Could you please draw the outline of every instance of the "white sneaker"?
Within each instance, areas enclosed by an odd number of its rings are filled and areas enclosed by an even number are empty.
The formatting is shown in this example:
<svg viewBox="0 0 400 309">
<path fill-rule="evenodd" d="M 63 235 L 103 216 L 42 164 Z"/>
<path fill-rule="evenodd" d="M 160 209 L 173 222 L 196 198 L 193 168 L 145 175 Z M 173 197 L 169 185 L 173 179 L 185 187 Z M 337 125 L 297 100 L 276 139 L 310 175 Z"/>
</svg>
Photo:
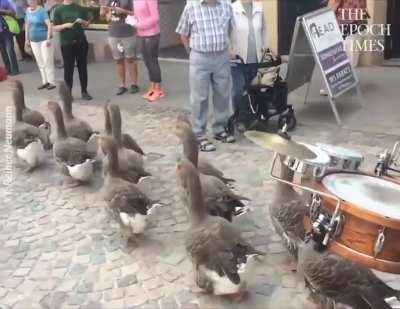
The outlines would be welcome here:
<svg viewBox="0 0 400 309">
<path fill-rule="evenodd" d="M 326 90 L 324 89 L 320 89 L 320 95 L 323 96 L 328 96 L 328 94 Z"/>
</svg>

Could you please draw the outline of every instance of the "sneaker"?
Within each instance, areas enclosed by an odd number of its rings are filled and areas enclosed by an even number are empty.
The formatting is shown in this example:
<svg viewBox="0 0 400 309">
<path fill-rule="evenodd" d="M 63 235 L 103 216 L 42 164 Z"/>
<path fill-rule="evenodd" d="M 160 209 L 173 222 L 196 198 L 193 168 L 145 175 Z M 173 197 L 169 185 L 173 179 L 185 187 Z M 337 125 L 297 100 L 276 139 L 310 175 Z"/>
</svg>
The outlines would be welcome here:
<svg viewBox="0 0 400 309">
<path fill-rule="evenodd" d="M 223 143 L 234 143 L 236 141 L 234 136 L 224 131 L 218 134 L 214 135 L 214 138 L 217 140 L 222 142 Z"/>
<path fill-rule="evenodd" d="M 326 90 L 324 89 L 320 89 L 320 95 L 323 96 L 328 96 L 328 94 Z"/>
<path fill-rule="evenodd" d="M 162 91 L 153 91 L 151 95 L 149 96 L 148 96 L 147 100 L 150 102 L 154 102 L 161 98 L 165 96 L 164 92 Z"/>
<path fill-rule="evenodd" d="M 132 84 L 129 91 L 130 91 L 131 94 L 135 94 L 139 92 L 139 87 L 137 85 L 133 84 Z"/>
<path fill-rule="evenodd" d="M 200 151 L 205 152 L 211 152 L 216 150 L 216 148 L 214 144 L 206 138 L 199 140 L 199 147 Z"/>
<path fill-rule="evenodd" d="M 125 87 L 122 87 L 122 86 L 118 88 L 116 95 L 121 95 L 127 92 L 129 90 Z"/>
<path fill-rule="evenodd" d="M 45 84 L 40 85 L 42 86 L 37 87 L 38 90 L 41 90 L 47 88 L 50 84 L 49 83 L 45 83 Z"/>
<path fill-rule="evenodd" d="M 147 90 L 147 92 L 142 95 L 143 100 L 144 99 L 148 99 L 152 94 L 154 90 L 149 90 L 151 89 Z"/>
<path fill-rule="evenodd" d="M 82 92 L 82 99 L 85 100 L 89 101 L 93 99 L 91 95 L 86 91 Z"/>
<path fill-rule="evenodd" d="M 56 88 L 56 85 L 52 84 L 48 84 L 47 88 L 46 86 L 47 90 L 51 90 Z"/>
</svg>

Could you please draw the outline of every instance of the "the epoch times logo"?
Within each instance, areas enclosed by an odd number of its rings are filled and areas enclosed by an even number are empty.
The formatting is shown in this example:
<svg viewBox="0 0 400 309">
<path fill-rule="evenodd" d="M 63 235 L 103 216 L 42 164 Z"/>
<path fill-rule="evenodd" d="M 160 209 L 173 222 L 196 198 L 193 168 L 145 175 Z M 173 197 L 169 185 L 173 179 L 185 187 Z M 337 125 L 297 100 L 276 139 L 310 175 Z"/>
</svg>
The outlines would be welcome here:
<svg viewBox="0 0 400 309">
<path fill-rule="evenodd" d="M 343 36 L 346 35 L 346 37 L 350 35 L 352 39 L 347 47 L 350 51 L 361 52 L 383 52 L 385 47 L 384 42 L 385 36 L 391 36 L 391 24 L 368 24 L 365 22 L 369 17 L 368 13 L 362 9 L 339 9 L 338 17 L 343 22 L 339 25 Z M 319 25 L 312 23 L 309 27 L 310 33 L 316 40 L 322 37 L 326 34 L 335 30 L 335 27 L 333 23 L 328 23 L 323 25 Z"/>
<path fill-rule="evenodd" d="M 349 44 L 350 51 L 359 52 L 383 52 L 385 48 L 385 36 L 391 36 L 391 24 L 369 24 L 362 21 L 367 21 L 370 17 L 368 13 L 365 9 L 357 9 L 343 8 L 338 10 L 339 18 L 344 22 L 340 25 L 342 34 L 353 35 L 354 39 Z M 347 24 L 346 21 L 350 21 Z"/>
</svg>

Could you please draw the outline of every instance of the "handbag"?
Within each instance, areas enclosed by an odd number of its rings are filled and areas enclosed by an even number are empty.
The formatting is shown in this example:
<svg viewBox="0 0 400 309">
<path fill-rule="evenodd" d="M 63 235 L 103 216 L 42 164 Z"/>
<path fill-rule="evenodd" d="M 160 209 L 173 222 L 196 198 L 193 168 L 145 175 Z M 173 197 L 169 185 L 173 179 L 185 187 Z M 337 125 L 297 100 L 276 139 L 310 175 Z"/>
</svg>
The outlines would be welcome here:
<svg viewBox="0 0 400 309">
<path fill-rule="evenodd" d="M 30 42 L 26 42 L 24 48 L 24 50 L 28 55 L 33 56 L 33 53 L 32 48 Z"/>
<path fill-rule="evenodd" d="M 2 16 L 7 28 L 9 32 L 15 35 L 17 35 L 19 34 L 21 30 L 17 20 L 12 16 L 8 15 L 3 15 L 5 16 Z"/>
</svg>

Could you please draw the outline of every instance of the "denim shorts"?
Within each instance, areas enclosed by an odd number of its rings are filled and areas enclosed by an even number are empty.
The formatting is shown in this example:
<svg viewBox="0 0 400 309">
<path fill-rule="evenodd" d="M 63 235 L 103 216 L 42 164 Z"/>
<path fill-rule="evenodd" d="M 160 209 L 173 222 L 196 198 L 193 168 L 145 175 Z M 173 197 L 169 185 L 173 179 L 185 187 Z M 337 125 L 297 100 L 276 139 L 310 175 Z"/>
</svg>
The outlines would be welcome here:
<svg viewBox="0 0 400 309">
<path fill-rule="evenodd" d="M 137 37 L 135 36 L 130 36 L 132 37 L 119 38 L 113 37 L 109 37 L 108 40 L 109 44 L 111 48 L 112 54 L 114 60 L 120 60 L 124 58 L 130 59 L 135 58 L 136 58 L 137 54 Z"/>
</svg>

